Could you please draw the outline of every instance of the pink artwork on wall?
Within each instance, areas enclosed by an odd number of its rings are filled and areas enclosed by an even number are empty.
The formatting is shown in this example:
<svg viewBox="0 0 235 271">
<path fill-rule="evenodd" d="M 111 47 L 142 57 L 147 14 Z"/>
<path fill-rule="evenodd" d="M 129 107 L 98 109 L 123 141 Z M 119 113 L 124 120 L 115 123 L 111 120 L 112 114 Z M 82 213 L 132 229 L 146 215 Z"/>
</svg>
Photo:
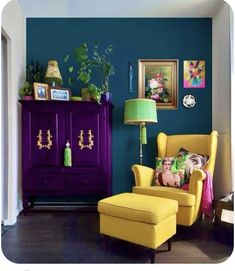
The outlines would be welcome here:
<svg viewBox="0 0 235 271">
<path fill-rule="evenodd" d="M 183 84 L 184 88 L 205 88 L 205 61 L 203 60 L 185 60 L 184 63 L 184 82 Z"/>
</svg>

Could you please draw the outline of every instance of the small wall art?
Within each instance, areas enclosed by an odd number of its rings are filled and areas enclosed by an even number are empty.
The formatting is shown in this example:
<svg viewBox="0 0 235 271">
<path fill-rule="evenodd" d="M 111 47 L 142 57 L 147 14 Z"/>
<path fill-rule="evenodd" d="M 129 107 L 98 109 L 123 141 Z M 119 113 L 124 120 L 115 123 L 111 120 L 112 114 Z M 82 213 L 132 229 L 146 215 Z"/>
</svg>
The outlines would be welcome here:
<svg viewBox="0 0 235 271">
<path fill-rule="evenodd" d="M 196 102 L 195 98 L 194 96 L 189 94 L 190 95 L 185 95 L 183 99 L 183 105 L 187 108 L 193 108 L 195 106 Z"/>
<path fill-rule="evenodd" d="M 128 88 L 130 93 L 134 92 L 133 91 L 133 66 L 131 62 L 128 62 Z"/>
<path fill-rule="evenodd" d="M 205 61 L 203 60 L 185 60 L 184 63 L 184 80 L 183 84 L 184 88 L 205 88 Z"/>
</svg>

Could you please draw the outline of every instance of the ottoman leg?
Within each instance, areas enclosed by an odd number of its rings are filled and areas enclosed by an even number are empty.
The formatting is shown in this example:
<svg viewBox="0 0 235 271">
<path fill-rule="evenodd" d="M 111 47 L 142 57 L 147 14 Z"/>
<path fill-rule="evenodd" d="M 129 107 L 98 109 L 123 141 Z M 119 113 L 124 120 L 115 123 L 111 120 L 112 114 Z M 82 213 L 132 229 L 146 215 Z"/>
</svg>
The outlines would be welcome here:
<svg viewBox="0 0 235 271">
<path fill-rule="evenodd" d="M 108 248 L 110 244 L 110 237 L 106 235 L 104 235 L 104 244 L 105 248 Z"/>
<path fill-rule="evenodd" d="M 171 251 L 172 243 L 172 238 L 171 238 L 167 240 L 168 247 L 168 251 Z"/>
<path fill-rule="evenodd" d="M 101 235 L 102 237 L 101 244 L 103 248 L 108 249 L 110 244 L 110 240 L 109 236 L 102 234 Z"/>
<path fill-rule="evenodd" d="M 150 259 L 151 263 L 155 263 L 155 261 L 156 249 L 150 249 Z"/>
</svg>

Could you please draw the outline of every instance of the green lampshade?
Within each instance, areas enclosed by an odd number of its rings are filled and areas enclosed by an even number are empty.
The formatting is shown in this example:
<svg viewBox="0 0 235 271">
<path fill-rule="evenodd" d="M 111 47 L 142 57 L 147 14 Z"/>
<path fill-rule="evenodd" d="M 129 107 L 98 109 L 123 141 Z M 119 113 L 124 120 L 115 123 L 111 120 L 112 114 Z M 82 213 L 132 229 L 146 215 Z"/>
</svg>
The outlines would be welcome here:
<svg viewBox="0 0 235 271">
<path fill-rule="evenodd" d="M 133 99 L 125 101 L 124 122 L 126 124 L 133 124 L 138 125 L 142 123 L 157 123 L 157 114 L 156 103 L 154 100 L 148 99 Z"/>
</svg>

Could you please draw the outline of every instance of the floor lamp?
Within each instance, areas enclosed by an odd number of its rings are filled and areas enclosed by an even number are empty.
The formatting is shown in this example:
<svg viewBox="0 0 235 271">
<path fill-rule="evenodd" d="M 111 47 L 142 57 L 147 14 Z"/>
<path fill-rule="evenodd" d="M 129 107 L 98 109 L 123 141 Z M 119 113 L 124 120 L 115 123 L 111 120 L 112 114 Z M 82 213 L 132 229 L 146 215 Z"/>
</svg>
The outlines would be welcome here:
<svg viewBox="0 0 235 271">
<path fill-rule="evenodd" d="M 140 163 L 142 166 L 143 160 L 142 144 L 147 144 L 147 137 L 145 124 L 150 123 L 157 123 L 157 114 L 156 103 L 154 100 L 148 99 L 143 99 L 139 98 L 137 99 L 133 99 L 125 101 L 124 118 L 124 123 L 127 124 L 135 125 L 139 125 L 140 129 L 139 143 L 140 147 L 140 154 L 139 152 Z"/>
</svg>

